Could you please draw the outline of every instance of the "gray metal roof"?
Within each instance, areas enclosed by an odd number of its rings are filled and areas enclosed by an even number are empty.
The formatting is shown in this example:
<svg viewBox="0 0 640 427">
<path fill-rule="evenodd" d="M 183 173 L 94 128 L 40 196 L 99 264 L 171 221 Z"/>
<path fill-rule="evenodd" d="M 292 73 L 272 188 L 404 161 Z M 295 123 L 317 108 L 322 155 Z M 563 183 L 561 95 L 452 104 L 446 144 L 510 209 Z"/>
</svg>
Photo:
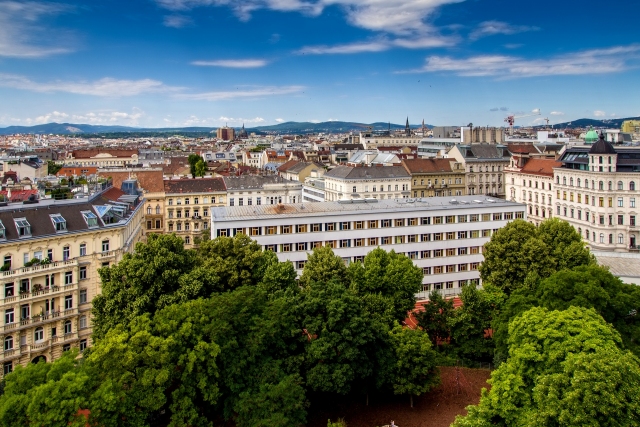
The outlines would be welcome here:
<svg viewBox="0 0 640 427">
<path fill-rule="evenodd" d="M 290 217 L 320 217 L 325 216 L 329 213 L 358 214 L 364 211 L 379 213 L 405 211 L 415 211 L 422 212 L 432 210 L 452 210 L 469 209 L 481 207 L 488 207 L 508 206 L 524 210 L 525 205 L 505 200 L 483 196 L 460 196 L 456 197 L 438 197 L 407 199 L 389 199 L 381 200 L 371 199 L 351 201 L 313 202 L 296 204 L 260 205 L 211 208 L 211 215 L 214 221 L 228 221 Z"/>
<path fill-rule="evenodd" d="M 349 179 L 377 179 L 400 178 L 410 178 L 410 174 L 401 166 L 388 166 L 366 167 L 359 167 L 339 166 L 324 174 L 325 177 L 351 180 Z"/>
</svg>

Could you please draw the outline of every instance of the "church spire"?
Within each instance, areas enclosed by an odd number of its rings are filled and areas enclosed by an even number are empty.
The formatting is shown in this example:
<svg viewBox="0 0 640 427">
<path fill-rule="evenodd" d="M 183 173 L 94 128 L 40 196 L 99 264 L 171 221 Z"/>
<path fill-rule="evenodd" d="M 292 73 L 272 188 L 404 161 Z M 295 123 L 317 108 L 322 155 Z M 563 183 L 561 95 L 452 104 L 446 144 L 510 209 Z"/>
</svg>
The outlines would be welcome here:
<svg viewBox="0 0 640 427">
<path fill-rule="evenodd" d="M 405 132 L 406 136 L 410 136 L 411 134 L 411 132 L 408 117 L 407 117 L 405 129 Z"/>
</svg>

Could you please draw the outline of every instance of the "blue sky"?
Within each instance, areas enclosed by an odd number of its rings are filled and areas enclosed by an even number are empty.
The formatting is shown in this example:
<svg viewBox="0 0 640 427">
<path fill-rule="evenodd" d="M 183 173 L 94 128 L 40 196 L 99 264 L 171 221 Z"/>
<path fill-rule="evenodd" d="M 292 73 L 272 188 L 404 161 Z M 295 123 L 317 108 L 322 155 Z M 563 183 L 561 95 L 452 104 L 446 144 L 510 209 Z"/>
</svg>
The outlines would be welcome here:
<svg viewBox="0 0 640 427">
<path fill-rule="evenodd" d="M 639 116 L 640 66 L 640 34 L 623 12 L 631 7 L 628 1 L 612 0 L 605 3 L 593 1 L 417 0 L 102 0 L 55 2 L 0 0 L 0 126 L 63 122 L 154 127 L 174 126 L 267 125 L 285 121 L 321 121 L 332 120 L 403 123 L 408 115 L 411 122 L 441 125 L 502 125 L 507 113 L 525 114 L 539 108 L 543 115 L 520 119 L 517 124 L 533 124 L 548 116 L 551 124 L 585 117 L 600 118 Z"/>
</svg>

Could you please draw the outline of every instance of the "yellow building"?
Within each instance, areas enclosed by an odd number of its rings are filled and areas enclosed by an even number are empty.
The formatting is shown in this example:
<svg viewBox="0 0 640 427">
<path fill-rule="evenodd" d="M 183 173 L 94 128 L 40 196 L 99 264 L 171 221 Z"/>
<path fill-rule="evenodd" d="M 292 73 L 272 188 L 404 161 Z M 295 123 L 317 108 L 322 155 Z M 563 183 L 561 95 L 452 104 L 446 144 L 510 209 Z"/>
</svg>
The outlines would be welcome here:
<svg viewBox="0 0 640 427">
<path fill-rule="evenodd" d="M 111 187 L 96 194 L 80 199 L 58 201 L 48 200 L 0 205 L 0 258 L 3 264 L 0 274 L 0 311 L 3 317 L 0 334 L 3 350 L 0 354 L 0 361 L 3 365 L 3 375 L 10 372 L 19 364 L 24 365 L 35 360 L 54 361 L 64 351 L 76 346 L 82 350 L 91 344 L 91 304 L 93 297 L 100 292 L 98 269 L 119 261 L 124 253 L 132 251 L 142 236 L 143 205 L 138 195 L 126 195 L 121 190 Z"/>
<path fill-rule="evenodd" d="M 433 159 L 408 159 L 402 161 L 402 165 L 411 176 L 411 197 L 415 198 L 420 197 L 460 196 L 465 195 L 465 171 L 464 167 L 453 159 Z"/>
<path fill-rule="evenodd" d="M 640 120 L 627 120 L 622 123 L 621 130 L 623 133 L 640 134 Z"/>
<path fill-rule="evenodd" d="M 147 233 L 175 233 L 184 240 L 186 249 L 194 246 L 195 238 L 203 236 L 203 230 L 208 230 L 210 217 L 210 209 L 217 206 L 225 206 L 227 193 L 224 179 L 220 177 L 212 178 L 182 179 L 163 180 L 163 192 L 146 192 L 145 197 L 145 215 L 144 220 Z"/>
</svg>

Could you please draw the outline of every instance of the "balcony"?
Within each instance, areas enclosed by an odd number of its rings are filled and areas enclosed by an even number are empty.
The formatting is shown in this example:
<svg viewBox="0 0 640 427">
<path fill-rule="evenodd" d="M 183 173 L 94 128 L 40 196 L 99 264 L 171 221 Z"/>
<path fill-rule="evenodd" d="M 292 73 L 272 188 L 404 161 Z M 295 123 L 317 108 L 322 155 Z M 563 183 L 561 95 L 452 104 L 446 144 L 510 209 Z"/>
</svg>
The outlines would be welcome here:
<svg viewBox="0 0 640 427">
<path fill-rule="evenodd" d="M 102 259 L 110 259 L 115 257 L 116 256 L 116 252 L 115 250 L 113 251 L 108 251 L 102 252 L 99 254 L 99 258 Z"/>
<path fill-rule="evenodd" d="M 14 302 L 18 300 L 22 303 L 38 300 L 43 297 L 51 297 L 56 296 L 62 293 L 70 291 L 75 289 L 78 287 L 78 283 L 74 283 L 66 285 L 49 287 L 43 288 L 39 290 L 30 292 L 20 292 L 18 295 L 6 297 L 4 299 L 0 299 L 0 305 L 9 303 Z"/>
<path fill-rule="evenodd" d="M 8 323 L 3 326 L 3 332 L 12 332 L 30 328 L 51 322 L 65 319 L 74 316 L 78 314 L 78 308 L 71 308 L 73 309 L 60 310 L 46 313 L 39 315 L 35 315 L 32 317 L 23 319 L 18 322 Z"/>
<path fill-rule="evenodd" d="M 18 280 L 27 276 L 31 277 L 37 275 L 51 274 L 61 270 L 67 270 L 70 268 L 76 267 L 78 264 L 77 258 L 72 260 L 60 261 L 26 267 L 0 272 L 0 279 L 5 280 Z"/>
</svg>

